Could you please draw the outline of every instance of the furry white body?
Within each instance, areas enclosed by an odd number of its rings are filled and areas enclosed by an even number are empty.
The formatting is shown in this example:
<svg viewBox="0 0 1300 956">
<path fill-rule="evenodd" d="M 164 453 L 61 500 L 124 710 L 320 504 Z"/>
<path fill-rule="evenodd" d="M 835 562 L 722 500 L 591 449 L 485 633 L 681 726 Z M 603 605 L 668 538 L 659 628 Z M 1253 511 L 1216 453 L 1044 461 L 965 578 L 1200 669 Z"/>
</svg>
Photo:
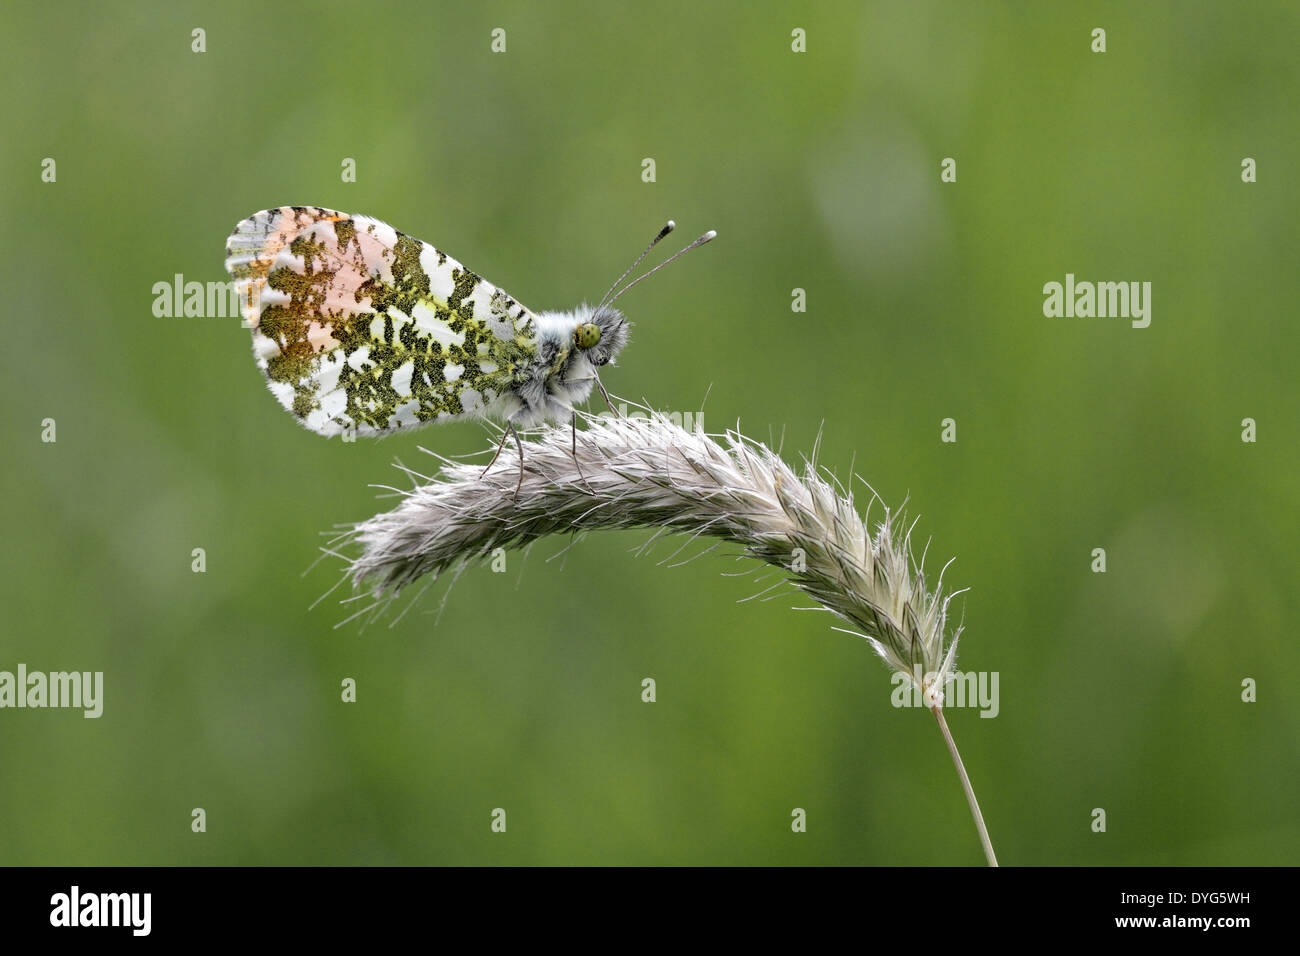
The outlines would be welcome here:
<svg viewBox="0 0 1300 956">
<path fill-rule="evenodd" d="M 577 330 L 588 323 L 602 327 L 602 342 L 616 339 L 618 344 L 610 349 L 603 365 L 609 362 L 626 341 L 626 328 L 620 313 L 608 307 L 601 309 L 598 322 L 596 310 L 585 303 L 568 312 L 549 311 L 537 314 L 535 323 L 539 355 L 527 378 L 500 397 L 494 416 L 524 428 L 547 421 L 559 421 L 571 415 L 575 407 L 588 399 L 594 387 L 598 371 L 597 361 L 607 353 L 597 353 L 597 348 L 582 350 L 573 347 Z"/>
</svg>

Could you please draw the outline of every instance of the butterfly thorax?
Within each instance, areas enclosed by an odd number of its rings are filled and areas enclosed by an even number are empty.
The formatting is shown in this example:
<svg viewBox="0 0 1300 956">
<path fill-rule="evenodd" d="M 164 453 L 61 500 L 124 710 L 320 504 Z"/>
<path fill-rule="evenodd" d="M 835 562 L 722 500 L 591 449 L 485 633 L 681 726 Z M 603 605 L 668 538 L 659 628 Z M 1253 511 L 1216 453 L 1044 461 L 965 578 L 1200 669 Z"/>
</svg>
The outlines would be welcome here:
<svg viewBox="0 0 1300 956">
<path fill-rule="evenodd" d="M 593 389 L 599 368 L 611 362 L 626 343 L 628 336 L 627 323 L 619 310 L 606 306 L 595 309 L 585 303 L 568 312 L 543 312 L 535 315 L 536 357 L 519 372 L 515 387 L 504 398 L 511 407 L 503 409 L 508 420 L 525 427 L 539 422 L 560 420 L 570 414 L 574 406 L 585 401 Z M 588 341 L 595 337 L 595 343 L 584 346 L 584 336 L 579 331 L 593 325 L 599 334 L 586 333 Z"/>
</svg>

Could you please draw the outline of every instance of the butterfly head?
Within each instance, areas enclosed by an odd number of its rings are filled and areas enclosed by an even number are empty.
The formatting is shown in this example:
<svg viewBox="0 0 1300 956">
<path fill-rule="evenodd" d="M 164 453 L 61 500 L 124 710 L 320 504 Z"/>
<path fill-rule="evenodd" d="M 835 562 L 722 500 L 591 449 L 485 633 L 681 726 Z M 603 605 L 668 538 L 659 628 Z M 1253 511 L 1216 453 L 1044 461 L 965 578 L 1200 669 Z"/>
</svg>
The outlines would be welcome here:
<svg viewBox="0 0 1300 956">
<path fill-rule="evenodd" d="M 607 305 L 595 308 L 579 322 L 574 332 L 574 344 L 593 366 L 600 367 L 610 363 L 628 342 L 628 325 L 621 312 Z"/>
</svg>

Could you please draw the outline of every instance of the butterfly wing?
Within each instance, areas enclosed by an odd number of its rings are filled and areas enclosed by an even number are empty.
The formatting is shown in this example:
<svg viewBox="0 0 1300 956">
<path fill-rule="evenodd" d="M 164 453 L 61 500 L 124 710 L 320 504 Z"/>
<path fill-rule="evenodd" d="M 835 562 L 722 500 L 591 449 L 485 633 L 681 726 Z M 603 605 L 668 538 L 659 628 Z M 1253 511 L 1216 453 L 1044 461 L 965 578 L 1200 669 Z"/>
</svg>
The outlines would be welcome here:
<svg viewBox="0 0 1300 956">
<path fill-rule="evenodd" d="M 240 223 L 228 240 L 226 266 L 239 293 L 245 319 L 252 329 L 255 357 L 277 399 L 308 428 L 327 437 L 353 427 L 359 434 L 377 434 L 436 421 L 489 413 L 536 355 L 536 318 L 528 309 L 445 254 L 376 220 L 313 207 L 284 207 L 262 211 Z"/>
</svg>

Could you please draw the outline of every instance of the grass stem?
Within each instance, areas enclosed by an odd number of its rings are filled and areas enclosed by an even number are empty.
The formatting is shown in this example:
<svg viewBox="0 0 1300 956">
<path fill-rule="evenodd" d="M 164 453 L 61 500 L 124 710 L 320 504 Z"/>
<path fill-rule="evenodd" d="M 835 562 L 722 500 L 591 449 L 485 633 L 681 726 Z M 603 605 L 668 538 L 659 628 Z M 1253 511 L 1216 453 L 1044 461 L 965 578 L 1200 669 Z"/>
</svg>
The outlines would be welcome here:
<svg viewBox="0 0 1300 956">
<path fill-rule="evenodd" d="M 935 706 L 931 708 L 948 748 L 962 784 L 978 833 L 989 866 L 996 867 L 998 864 L 982 814 L 968 775 L 944 716 L 942 707 Z"/>
</svg>

